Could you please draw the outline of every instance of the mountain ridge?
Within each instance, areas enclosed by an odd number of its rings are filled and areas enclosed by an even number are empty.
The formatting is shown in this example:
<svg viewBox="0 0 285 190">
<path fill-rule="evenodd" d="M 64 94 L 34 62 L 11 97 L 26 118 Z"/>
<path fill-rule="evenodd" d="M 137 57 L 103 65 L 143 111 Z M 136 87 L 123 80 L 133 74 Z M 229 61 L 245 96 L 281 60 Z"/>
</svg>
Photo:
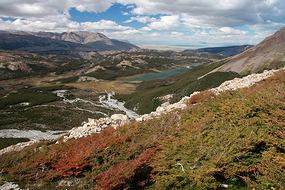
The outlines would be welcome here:
<svg viewBox="0 0 285 190">
<path fill-rule="evenodd" d="M 115 51 L 136 49 L 140 48 L 133 44 L 109 38 L 103 34 L 99 33 L 95 33 L 83 31 L 67 32 L 60 33 L 46 32 L 18 32 L 0 31 L 0 49 L 7 50 L 12 50 L 28 52 L 33 53 L 44 54 L 67 55 L 77 57 L 81 57 L 79 53 L 86 52 L 111 51 Z"/>
<path fill-rule="evenodd" d="M 215 47 L 201 48 L 193 50 L 184 50 L 187 51 L 191 51 L 199 53 L 200 52 L 206 52 L 216 54 L 222 55 L 226 57 L 234 56 L 235 55 L 239 54 L 252 47 L 254 46 L 252 45 L 242 45 L 240 46 L 231 46 L 219 47 Z"/>
<path fill-rule="evenodd" d="M 280 67 L 280 64 L 284 66 L 285 62 L 285 51 L 284 53 L 285 45 L 285 27 L 276 32 L 272 35 L 266 38 L 258 44 L 248 49 L 242 53 L 235 56 L 229 62 L 225 64 L 215 71 L 227 71 L 225 72 L 231 71 L 239 73 L 243 75 L 246 74 L 259 72 L 265 69 L 272 69 Z"/>
<path fill-rule="evenodd" d="M 70 31 L 68 32 L 59 33 L 47 32 L 27 32 L 28 34 L 33 35 L 40 37 L 44 37 L 53 39 L 67 41 L 82 44 L 86 44 L 98 41 L 103 41 L 106 43 L 111 45 L 112 43 L 111 39 L 110 39 L 105 35 L 101 33 L 94 32 L 80 31 Z"/>
</svg>

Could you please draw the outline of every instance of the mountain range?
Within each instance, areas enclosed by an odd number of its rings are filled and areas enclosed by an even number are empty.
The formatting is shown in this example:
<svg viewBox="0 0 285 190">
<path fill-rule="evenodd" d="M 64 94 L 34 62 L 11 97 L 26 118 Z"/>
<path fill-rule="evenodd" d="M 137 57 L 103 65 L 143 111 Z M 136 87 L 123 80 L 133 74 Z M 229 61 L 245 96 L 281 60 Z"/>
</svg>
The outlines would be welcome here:
<svg viewBox="0 0 285 190">
<path fill-rule="evenodd" d="M 43 32 L 14 32 L 0 31 L 0 49 L 7 50 L 12 50 L 21 51 L 40 54 L 44 55 L 48 54 L 63 55 L 67 55 L 76 57 L 80 57 L 80 52 L 91 52 L 119 50 L 128 50 L 139 47 L 127 42 L 108 38 L 104 34 L 98 33 L 94 33 L 82 31 L 66 32 L 61 33 Z"/>
<path fill-rule="evenodd" d="M 217 47 L 201 48 L 193 50 L 184 50 L 187 51 L 192 51 L 197 53 L 206 52 L 214 54 L 218 54 L 227 57 L 233 56 L 239 54 L 252 47 L 254 46 L 252 45 L 242 45 L 240 46 L 231 46 L 221 47 Z"/>
</svg>

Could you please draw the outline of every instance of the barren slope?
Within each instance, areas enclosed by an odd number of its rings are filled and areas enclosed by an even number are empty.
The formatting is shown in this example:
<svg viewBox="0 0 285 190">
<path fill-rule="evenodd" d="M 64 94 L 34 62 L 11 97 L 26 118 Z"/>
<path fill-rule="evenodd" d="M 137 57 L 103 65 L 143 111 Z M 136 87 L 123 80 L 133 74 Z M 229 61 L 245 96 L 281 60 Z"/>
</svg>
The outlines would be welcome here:
<svg viewBox="0 0 285 190">
<path fill-rule="evenodd" d="M 271 69 L 280 67 L 280 65 L 284 65 L 285 59 L 285 50 L 284 52 L 285 44 L 285 28 L 278 31 L 273 35 L 268 37 L 264 40 L 255 46 L 236 56 L 232 60 L 226 64 L 219 68 L 219 71 L 231 71 L 236 72 L 242 74 L 254 73 L 259 72 L 265 69 Z"/>
</svg>

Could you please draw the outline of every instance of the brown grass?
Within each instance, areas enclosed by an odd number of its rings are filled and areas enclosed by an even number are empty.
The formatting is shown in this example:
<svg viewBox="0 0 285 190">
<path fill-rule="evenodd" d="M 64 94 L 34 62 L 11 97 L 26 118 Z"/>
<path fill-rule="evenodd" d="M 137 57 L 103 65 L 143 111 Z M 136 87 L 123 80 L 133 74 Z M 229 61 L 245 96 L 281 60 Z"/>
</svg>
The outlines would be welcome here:
<svg viewBox="0 0 285 190">
<path fill-rule="evenodd" d="M 72 86 L 79 89 L 85 89 L 90 88 L 88 89 L 93 89 L 95 93 L 101 93 L 107 91 L 109 92 L 114 91 L 115 93 L 122 94 L 128 94 L 133 93 L 136 89 L 136 88 L 135 84 L 127 83 L 122 82 L 122 79 L 118 79 L 117 81 L 110 81 L 92 82 L 88 82 L 72 83 L 66 84 L 64 85 L 71 86 Z M 53 86 L 55 85 L 49 82 L 51 82 L 58 79 L 73 76 L 70 74 L 71 73 L 60 76 L 53 76 L 39 77 L 15 79 L 6 80 L 0 81 L 0 84 L 6 84 L 15 85 L 21 83 L 27 85 L 35 86 L 39 87 L 46 86 Z"/>
<path fill-rule="evenodd" d="M 122 94 L 129 94 L 135 91 L 136 87 L 134 84 L 119 82 L 121 81 L 103 81 L 99 82 L 90 82 L 72 83 L 66 85 L 71 86 L 72 86 L 79 89 L 85 89 L 90 88 L 88 89 L 93 89 L 95 92 L 100 93 L 107 91 L 109 92 L 114 91 L 115 93 Z"/>
</svg>

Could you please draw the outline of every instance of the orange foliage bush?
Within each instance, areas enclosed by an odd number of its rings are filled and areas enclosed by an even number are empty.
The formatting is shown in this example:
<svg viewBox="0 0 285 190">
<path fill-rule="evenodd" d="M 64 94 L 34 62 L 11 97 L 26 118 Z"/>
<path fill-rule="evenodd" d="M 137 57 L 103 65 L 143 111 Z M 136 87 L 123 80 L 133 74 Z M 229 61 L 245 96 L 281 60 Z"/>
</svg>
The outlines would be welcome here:
<svg viewBox="0 0 285 190">
<path fill-rule="evenodd" d="M 206 91 L 202 91 L 199 93 L 194 95 L 189 99 L 189 103 L 192 104 L 198 103 L 200 102 L 204 102 L 208 100 L 211 96 L 214 96 L 213 92 L 212 92 L 208 90 L 204 90 Z"/>
<path fill-rule="evenodd" d="M 148 168 L 146 164 L 147 161 L 151 159 L 155 152 L 158 148 L 157 147 L 153 147 L 146 150 L 138 157 L 134 159 L 125 161 L 116 165 L 112 167 L 104 173 L 96 177 L 96 184 L 98 187 L 94 190 L 113 189 L 122 188 L 129 189 L 131 185 L 131 183 L 136 183 L 135 186 L 143 186 L 152 181 L 149 179 L 149 175 L 147 179 L 146 179 L 135 181 L 134 176 L 136 175 L 140 175 L 144 173 L 147 173 Z"/>
<path fill-rule="evenodd" d="M 64 144 L 58 145 L 50 145 L 48 152 L 48 155 L 43 154 L 43 152 L 37 156 L 33 157 L 32 164 L 33 162 L 36 167 L 41 166 L 49 166 L 49 170 L 48 172 L 51 177 L 56 175 L 61 177 L 76 176 L 80 175 L 87 169 L 91 169 L 93 165 L 93 161 L 88 161 L 89 158 L 97 152 L 101 151 L 112 145 L 119 144 L 125 142 L 128 136 L 121 134 L 113 129 L 110 128 L 103 131 L 99 134 L 97 134 L 87 137 L 75 140 L 76 139 L 68 141 Z"/>
</svg>

